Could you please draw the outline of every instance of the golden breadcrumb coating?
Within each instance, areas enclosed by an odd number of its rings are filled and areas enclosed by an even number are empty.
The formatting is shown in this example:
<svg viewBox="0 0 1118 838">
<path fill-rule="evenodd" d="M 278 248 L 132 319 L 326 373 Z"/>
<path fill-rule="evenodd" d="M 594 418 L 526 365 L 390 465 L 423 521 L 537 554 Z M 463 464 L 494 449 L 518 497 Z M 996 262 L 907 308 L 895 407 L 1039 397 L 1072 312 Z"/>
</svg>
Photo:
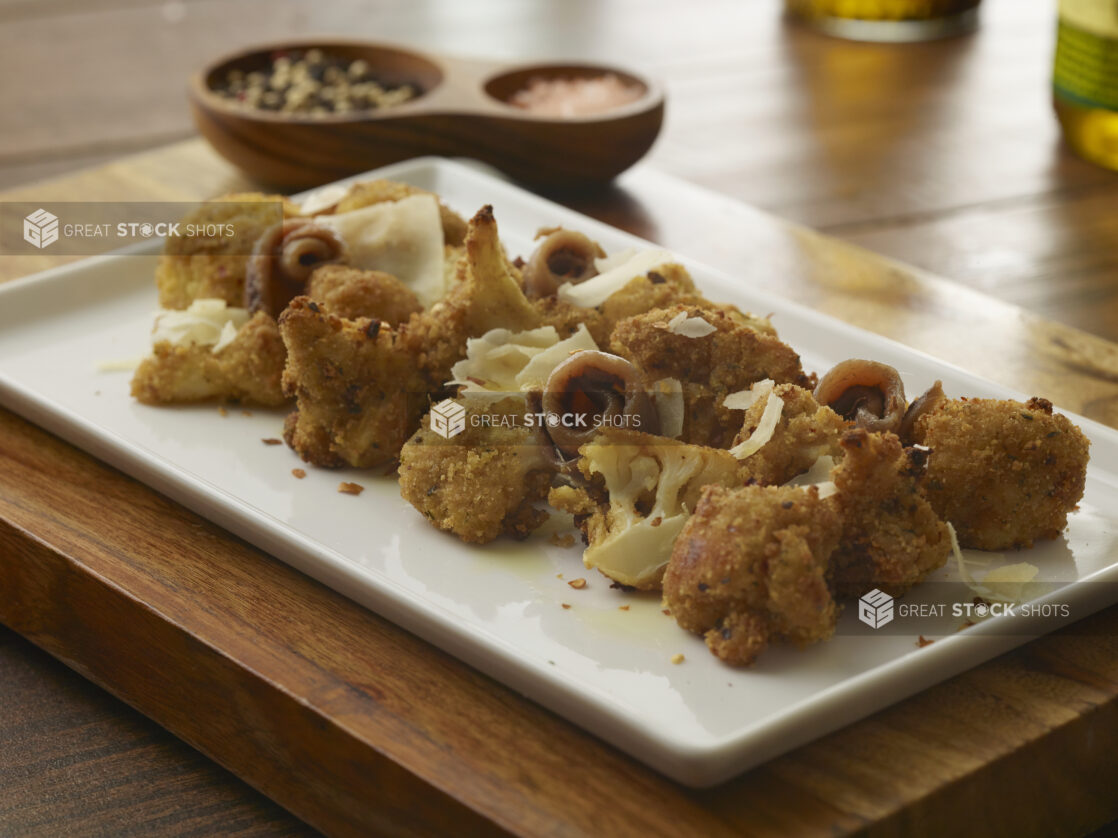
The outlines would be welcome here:
<svg viewBox="0 0 1118 838">
<path fill-rule="evenodd" d="M 732 665 L 749 665 L 772 641 L 785 640 L 801 646 L 830 638 L 833 633 L 839 611 L 828 587 L 828 559 L 838 542 L 843 527 L 833 505 L 820 499 L 817 488 L 747 486 L 731 489 L 713 485 L 705 488 L 697 507 L 677 539 L 663 581 L 664 604 L 682 628 L 703 635 L 712 653 Z"/>
<path fill-rule="evenodd" d="M 452 533 L 466 542 L 485 544 L 504 534 L 525 538 L 548 518 L 547 512 L 536 505 L 546 497 L 554 469 L 552 461 L 545 457 L 543 442 L 536 432 L 521 423 L 515 426 L 476 426 L 468 423 L 465 430 L 451 439 L 445 439 L 432 431 L 425 420 L 401 450 L 399 472 L 401 495 L 439 529 Z M 484 406 L 484 413 L 493 416 L 522 417 L 527 409 L 523 398 L 510 398 Z"/>
<path fill-rule="evenodd" d="M 406 321 L 414 314 L 422 310 L 422 306 L 413 291 L 397 278 L 387 273 L 333 264 L 316 269 L 306 284 L 305 295 L 322 304 L 334 315 L 346 319 L 365 317 L 379 320 L 394 326 Z"/>
<path fill-rule="evenodd" d="M 808 390 L 792 384 L 782 384 L 775 387 L 770 398 L 781 398 L 784 402 L 781 417 L 770 440 L 758 450 L 741 461 L 742 478 L 764 485 L 779 485 L 808 470 L 820 456 L 828 455 L 837 458 L 843 453 L 838 441 L 850 424 L 830 408 L 819 404 Z M 767 399 L 760 399 L 744 412 L 742 428 L 733 441 L 734 446 L 750 437 L 756 430 L 767 403 Z"/>
<path fill-rule="evenodd" d="M 233 225 L 234 236 L 185 236 L 168 238 L 156 269 L 156 281 L 161 309 L 186 309 L 195 299 L 208 298 L 224 299 L 230 306 L 243 306 L 245 277 L 249 259 L 254 243 L 267 230 L 285 219 L 300 215 L 299 207 L 283 196 L 258 193 L 236 193 L 214 199 L 182 218 L 182 225 Z"/>
<path fill-rule="evenodd" d="M 610 336 L 616 324 L 626 318 L 660 308 L 665 308 L 678 304 L 714 306 L 699 294 L 690 275 L 683 266 L 674 263 L 661 266 L 645 275 L 634 278 L 596 307 L 586 308 L 562 301 L 553 295 L 534 301 L 541 315 L 543 325 L 551 325 L 559 332 L 561 339 L 570 336 L 584 323 L 597 344 L 602 347 L 608 346 Z"/>
<path fill-rule="evenodd" d="M 467 338 L 480 336 L 491 329 L 501 327 L 517 332 L 540 326 L 540 316 L 527 299 L 499 241 L 496 221 L 490 206 L 485 206 L 470 220 L 464 256 L 459 262 L 456 279 L 444 299 L 412 317 L 402 328 L 401 345 L 415 357 L 433 391 L 449 380 L 451 366 L 465 355 Z"/>
<path fill-rule="evenodd" d="M 316 465 L 334 467 L 346 464 L 358 467 L 369 467 L 392 461 L 415 428 L 426 403 L 426 388 L 413 356 L 400 346 L 397 332 L 388 326 L 370 318 L 347 320 L 328 313 L 324 307 L 306 297 L 297 297 L 279 318 L 279 327 L 289 357 L 282 377 L 285 392 L 297 399 L 297 411 L 284 428 L 286 441 L 303 459 Z"/>
<path fill-rule="evenodd" d="M 437 195 L 409 184 L 383 179 L 354 183 L 333 209 L 334 213 L 340 214 L 384 202 L 394 202 L 413 195 L 432 195 L 438 199 L 440 216 L 443 229 L 445 244 L 458 246 L 462 244 L 466 235 L 467 225 L 463 218 L 445 205 Z"/>
<path fill-rule="evenodd" d="M 964 399 L 946 401 L 917 420 L 913 433 L 915 441 L 931 448 L 923 490 L 940 516 L 954 525 L 961 546 L 984 550 L 1001 550 L 1031 546 L 1035 540 L 1054 538 L 1066 528 L 1068 514 L 1074 511 L 1084 492 L 1090 442 L 1066 416 L 1053 413 L 1051 402 L 1036 397 L 1025 404 L 1010 400 Z"/>
<path fill-rule="evenodd" d="M 207 345 L 178 345 L 163 341 L 154 346 L 152 355 L 142 361 L 131 382 L 132 395 L 140 402 L 152 405 L 195 402 L 217 399 L 267 406 L 278 406 L 286 401 L 280 384 L 285 361 L 285 351 L 276 322 L 264 312 L 259 312 L 239 329 L 233 341 L 216 353 Z"/>
<path fill-rule="evenodd" d="M 736 310 L 712 306 L 676 305 L 665 309 L 656 309 L 621 320 L 613 330 L 609 344 L 612 351 L 631 361 L 651 379 L 674 378 L 682 382 L 685 410 L 683 442 L 726 448 L 742 425 L 740 412 L 727 409 L 722 403 L 728 394 L 748 388 L 757 381 L 770 378 L 776 383 L 808 384 L 798 354 L 772 333 L 756 329 Z M 715 331 L 703 337 L 689 337 L 671 330 L 669 323 L 680 314 L 705 320 Z"/>
<path fill-rule="evenodd" d="M 922 451 L 904 448 L 893 433 L 873 433 L 859 427 L 845 431 L 840 441 L 843 457 L 831 475 L 838 491 L 831 499 L 836 503 L 843 522 L 841 541 L 832 558 L 834 587 L 838 596 L 862 596 L 875 587 L 897 597 L 946 562 L 951 550 L 949 532 L 918 488 L 918 479 L 923 472 L 926 458 Z"/>
</svg>

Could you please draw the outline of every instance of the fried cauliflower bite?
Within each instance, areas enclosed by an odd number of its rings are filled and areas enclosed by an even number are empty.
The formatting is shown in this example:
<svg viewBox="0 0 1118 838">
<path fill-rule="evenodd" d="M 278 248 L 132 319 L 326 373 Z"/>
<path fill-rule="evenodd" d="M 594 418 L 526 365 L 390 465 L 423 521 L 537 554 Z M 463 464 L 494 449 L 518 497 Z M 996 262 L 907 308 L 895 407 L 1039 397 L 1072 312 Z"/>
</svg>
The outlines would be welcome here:
<svg viewBox="0 0 1118 838">
<path fill-rule="evenodd" d="M 195 299 L 212 298 L 224 299 L 231 306 L 243 306 L 245 277 L 253 245 L 264 232 L 287 218 L 300 216 L 299 207 L 283 196 L 257 193 L 239 193 L 216 198 L 184 217 L 181 225 L 233 225 L 233 236 L 203 235 L 169 237 L 156 269 L 156 278 L 160 307 L 166 309 L 186 309 Z"/>
<path fill-rule="evenodd" d="M 841 457 L 842 451 L 838 441 L 850 424 L 828 407 L 820 405 L 808 390 L 792 384 L 776 385 L 769 398 L 780 398 L 784 403 L 779 420 L 771 438 L 759 449 L 741 461 L 742 478 L 764 485 L 781 485 L 811 468 L 820 456 Z M 736 446 L 756 433 L 768 400 L 760 399 L 745 411 L 741 429 L 733 441 Z"/>
<path fill-rule="evenodd" d="M 541 318 L 524 294 L 514 269 L 509 262 L 499 241 L 497 226 L 491 206 L 485 206 L 470 220 L 465 246 L 465 252 L 458 264 L 457 276 L 445 298 L 427 309 L 414 315 L 401 329 L 402 344 L 416 359 L 432 390 L 439 388 L 449 379 L 451 366 L 465 356 L 467 338 L 480 336 L 494 328 L 524 331 L 541 326 Z"/>
<path fill-rule="evenodd" d="M 776 383 L 808 384 L 797 353 L 777 338 L 774 332 L 758 330 L 745 315 L 731 308 L 693 305 L 676 305 L 665 309 L 656 309 L 621 320 L 613 330 L 609 344 L 612 351 L 631 361 L 652 379 L 673 378 L 682 382 L 685 411 L 682 441 L 721 448 L 727 447 L 741 426 L 740 413 L 726 408 L 722 402 L 728 394 L 748 388 L 757 381 L 770 378 Z M 688 336 L 681 321 L 686 319 L 699 327 L 701 320 L 708 333 L 698 337 Z"/>
<path fill-rule="evenodd" d="M 397 278 L 389 274 L 372 270 L 363 270 L 341 265 L 327 265 L 315 270 L 306 284 L 305 295 L 319 303 L 336 316 L 347 319 L 366 317 L 379 320 L 393 326 L 405 322 L 414 314 L 422 310 L 422 306 L 413 291 Z"/>
<path fill-rule="evenodd" d="M 1052 403 L 1036 397 L 1025 404 L 1010 400 L 964 399 L 944 401 L 914 422 L 913 440 L 931 449 L 922 488 L 937 513 L 955 527 L 960 546 L 984 550 L 1001 550 L 1031 546 L 1035 540 L 1055 538 L 1066 527 L 1068 514 L 1074 510 L 1084 491 L 1090 443 L 1079 429 L 1063 415 L 1053 413 Z"/>
<path fill-rule="evenodd" d="M 782 640 L 802 646 L 829 638 L 833 634 L 839 610 L 828 586 L 828 560 L 839 541 L 843 526 L 833 503 L 820 499 L 818 488 L 745 486 L 733 489 L 714 485 L 705 488 L 696 508 L 676 540 L 663 580 L 663 602 L 682 629 L 703 635 L 711 652 L 727 664 L 750 665 L 771 642 Z"/>
<path fill-rule="evenodd" d="M 284 392 L 297 399 L 296 412 L 287 418 L 285 440 L 305 461 L 324 467 L 344 466 L 369 467 L 393 461 L 408 437 L 412 434 L 426 405 L 426 385 L 413 356 L 401 346 L 397 331 L 370 318 L 348 320 L 332 315 L 319 304 L 306 297 L 297 297 L 280 317 L 279 326 L 288 357 L 283 374 Z"/>
<path fill-rule="evenodd" d="M 155 345 L 152 355 L 142 361 L 131 382 L 132 396 L 142 403 L 154 405 L 220 400 L 238 401 L 247 404 L 274 407 L 286 402 L 281 383 L 285 359 L 285 352 L 276 321 L 261 311 L 241 327 L 232 341 L 215 353 L 210 345 L 189 344 L 183 345 L 162 341 Z"/>
<path fill-rule="evenodd" d="M 445 205 L 439 197 L 433 193 L 405 183 L 382 179 L 354 183 L 331 211 L 337 214 L 344 213 L 380 203 L 398 201 L 413 195 L 434 195 L 438 201 L 445 244 L 459 247 L 464 241 L 468 225 L 463 218 Z"/>
<path fill-rule="evenodd" d="M 661 266 L 645 275 L 635 277 L 596 307 L 583 307 L 558 299 L 554 294 L 534 301 L 544 324 L 554 326 L 563 338 L 573 333 L 584 322 L 598 345 L 607 346 L 610 336 L 616 324 L 627 318 L 653 310 L 679 304 L 713 306 L 697 290 L 691 277 L 683 266 L 674 263 Z"/>
<path fill-rule="evenodd" d="M 581 479 L 574 485 L 555 487 L 548 496 L 550 504 L 573 515 L 588 545 L 582 557 L 585 565 L 616 581 L 641 590 L 657 590 L 676 537 L 693 509 L 704 486 L 711 484 L 732 485 L 738 484 L 737 463 L 727 451 L 686 444 L 633 430 L 605 428 L 580 448 L 577 469 Z"/>
<path fill-rule="evenodd" d="M 426 421 L 401 449 L 399 472 L 401 495 L 435 526 L 467 542 L 485 544 L 504 534 L 525 538 L 548 518 L 548 514 L 537 505 L 546 498 L 554 470 L 553 461 L 544 456 L 544 445 L 538 434 L 522 422 L 527 409 L 524 398 L 510 398 L 484 405 L 486 415 L 509 418 L 510 424 L 494 423 L 488 426 L 468 424 L 465 430 L 451 439 L 445 439 L 430 430 Z"/>
<path fill-rule="evenodd" d="M 839 442 L 843 457 L 830 476 L 837 490 L 833 498 L 843 522 L 841 540 L 831 559 L 834 587 L 838 596 L 861 596 L 876 587 L 893 596 L 898 596 L 944 564 L 951 551 L 948 529 L 918 488 L 918 479 L 923 472 L 926 456 L 921 450 L 904 448 L 893 433 L 873 433 L 860 428 L 845 431 Z"/>
</svg>

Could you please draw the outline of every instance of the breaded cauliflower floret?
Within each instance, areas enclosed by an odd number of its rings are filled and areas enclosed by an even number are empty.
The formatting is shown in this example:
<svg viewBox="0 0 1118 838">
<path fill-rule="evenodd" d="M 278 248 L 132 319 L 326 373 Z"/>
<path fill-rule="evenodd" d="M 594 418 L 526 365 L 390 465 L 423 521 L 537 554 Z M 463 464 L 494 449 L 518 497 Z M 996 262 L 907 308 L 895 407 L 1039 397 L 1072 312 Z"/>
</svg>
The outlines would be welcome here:
<svg viewBox="0 0 1118 838">
<path fill-rule="evenodd" d="M 465 355 L 467 338 L 480 336 L 494 328 L 523 331 L 540 326 L 540 316 L 526 298 L 499 241 L 496 221 L 491 206 L 485 206 L 470 220 L 464 254 L 459 263 L 458 276 L 444 300 L 415 315 L 402 327 L 401 344 L 416 358 L 432 389 L 436 389 L 449 379 L 451 366 Z"/>
<path fill-rule="evenodd" d="M 333 209 L 333 213 L 344 213 L 380 203 L 398 201 L 413 195 L 434 195 L 438 201 L 440 218 L 446 245 L 458 246 L 463 243 L 467 228 L 465 220 L 455 212 L 447 207 L 438 196 L 426 190 L 405 183 L 383 179 L 354 183 Z"/>
<path fill-rule="evenodd" d="M 751 387 L 757 381 L 770 378 L 776 383 L 808 384 L 797 354 L 771 332 L 757 329 L 739 312 L 721 307 L 677 305 L 666 309 L 657 309 L 620 321 L 614 329 L 609 344 L 612 351 L 631 361 L 653 379 L 674 378 L 682 382 L 685 407 L 685 418 L 682 441 L 722 448 L 727 447 L 741 426 L 741 414 L 722 405 L 725 395 Z M 704 324 L 708 334 L 696 337 L 689 336 L 680 321 L 685 319 L 697 326 Z"/>
<path fill-rule="evenodd" d="M 727 663 L 748 666 L 769 643 L 782 639 L 802 646 L 830 638 L 839 612 L 828 586 L 828 560 L 838 541 L 843 527 L 833 504 L 821 499 L 817 488 L 748 486 L 732 489 L 708 485 L 696 509 L 677 539 L 663 580 L 664 604 L 682 628 L 703 635 L 712 653 Z"/>
<path fill-rule="evenodd" d="M 284 392 L 297 398 L 297 411 L 289 417 L 284 431 L 287 442 L 303 459 L 316 465 L 369 467 L 392 461 L 415 428 L 426 403 L 426 386 L 413 357 L 400 346 L 397 332 L 378 321 L 366 318 L 347 320 L 335 316 L 307 297 L 296 297 L 280 317 L 279 326 L 289 358 L 283 376 Z"/>
<path fill-rule="evenodd" d="M 925 454 L 917 449 L 905 449 L 893 433 L 872 433 L 860 427 L 846 431 L 839 442 L 844 455 L 831 474 L 837 491 L 833 497 L 843 521 L 841 542 L 832 557 L 835 588 L 838 596 L 862 596 L 875 587 L 897 597 L 946 562 L 951 550 L 948 530 L 918 488 L 918 480 L 925 465 Z"/>
<path fill-rule="evenodd" d="M 366 317 L 379 320 L 394 326 L 406 321 L 414 314 L 422 310 L 422 306 L 413 291 L 394 276 L 379 271 L 358 269 L 341 265 L 326 265 L 315 270 L 306 284 L 305 295 L 319 303 L 336 316 L 348 319 Z"/>
<path fill-rule="evenodd" d="M 776 385 L 769 398 L 781 398 L 784 402 L 780 417 L 771 439 L 758 450 L 741 461 L 742 476 L 763 485 L 779 485 L 808 470 L 820 456 L 840 457 L 842 452 L 838 441 L 850 424 L 828 407 L 819 405 L 809 391 L 792 384 Z M 736 445 L 749 438 L 756 432 L 768 401 L 760 398 L 744 412 L 742 428 L 732 442 Z"/>
<path fill-rule="evenodd" d="M 691 445 L 631 430 L 604 429 L 579 449 L 578 470 L 585 481 L 583 485 L 558 487 L 549 494 L 550 504 L 573 514 L 588 543 L 583 557 L 585 565 L 620 583 L 643 590 L 657 590 L 675 539 L 696 503 L 703 487 L 710 484 L 733 485 L 737 482 L 737 461 L 725 451 Z"/>
<path fill-rule="evenodd" d="M 281 378 L 285 361 L 285 352 L 276 321 L 263 312 L 259 312 L 240 328 L 231 342 L 215 353 L 212 345 L 178 344 L 162 341 L 155 346 L 152 355 L 141 362 L 131 382 L 132 395 L 141 402 L 152 405 L 195 402 L 218 399 L 272 407 L 282 405 L 286 400 L 281 387 Z"/>
<path fill-rule="evenodd" d="M 182 226 L 232 225 L 233 235 L 181 236 L 168 238 L 156 269 L 156 277 L 160 307 L 166 309 L 186 309 L 195 299 L 212 298 L 222 299 L 232 306 L 243 306 L 245 275 L 254 243 L 267 230 L 285 219 L 298 216 L 300 212 L 296 205 L 282 196 L 257 193 L 238 193 L 214 199 L 182 218 Z"/>
<path fill-rule="evenodd" d="M 510 425 L 497 423 L 487 426 L 468 425 L 464 431 L 448 440 L 431 431 L 425 421 L 401 450 L 399 471 L 401 495 L 435 525 L 467 542 L 484 544 L 504 534 L 519 538 L 526 537 L 549 517 L 537 504 L 545 499 L 555 470 L 552 461 L 545 457 L 543 440 L 522 422 L 527 409 L 523 398 L 508 398 L 494 404 L 484 404 L 484 414 L 509 418 Z"/>
<path fill-rule="evenodd" d="M 1035 540 L 1055 538 L 1066 527 L 1068 514 L 1074 510 L 1084 491 L 1090 442 L 1066 416 L 1054 413 L 1050 402 L 1036 397 L 1027 403 L 982 399 L 947 400 L 915 422 L 914 440 L 931 448 L 922 488 L 939 515 L 954 526 L 961 546 L 984 550 L 1001 550 L 1031 546 Z"/>
<path fill-rule="evenodd" d="M 618 322 L 634 315 L 679 304 L 696 305 L 711 305 L 697 290 L 687 270 L 679 264 L 671 263 L 659 267 L 645 275 L 634 278 L 596 307 L 583 307 L 561 300 L 553 295 L 535 301 L 544 324 L 554 326 L 563 338 L 574 332 L 584 322 L 598 345 L 607 345 L 613 329 Z"/>
</svg>

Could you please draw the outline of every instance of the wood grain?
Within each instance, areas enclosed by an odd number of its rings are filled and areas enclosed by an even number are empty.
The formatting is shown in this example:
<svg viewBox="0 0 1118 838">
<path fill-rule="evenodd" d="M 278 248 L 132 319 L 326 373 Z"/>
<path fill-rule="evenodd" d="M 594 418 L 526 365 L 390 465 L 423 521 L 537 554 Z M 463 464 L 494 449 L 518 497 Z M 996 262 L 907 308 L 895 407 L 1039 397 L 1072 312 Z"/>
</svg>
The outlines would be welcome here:
<svg viewBox="0 0 1118 838">
<path fill-rule="evenodd" d="M 109 835 L 120 836 L 215 834 L 242 836 L 307 836 L 318 834 L 156 725 L 101 691 L 92 691 L 87 680 L 68 670 L 10 630 L 0 627 L 0 707 L 0 742 L 4 742 L 0 771 L 0 833 L 24 838 Z"/>
<path fill-rule="evenodd" d="M 697 792 L 678 787 L 494 682 L 237 540 L 137 483 L 5 412 L 0 412 L 0 547 L 0 620 L 134 705 L 329 835 L 446 835 L 518 834 L 623 835 L 845 834 L 870 825 L 881 835 L 956 833 L 992 810 L 1005 834 L 1079 834 L 1118 815 L 1114 745 L 1118 740 L 1118 609 L 1014 652 L 712 790 Z"/>
<path fill-rule="evenodd" d="M 656 167 L 950 278 L 898 273 L 861 253 L 829 247 L 825 258 L 813 236 L 709 199 L 664 205 L 671 192 L 646 171 L 595 194 L 561 195 L 560 200 L 757 282 L 1025 391 L 1047 392 L 1060 403 L 1115 424 L 1118 337 L 1114 242 L 1118 176 L 1078 160 L 1061 145 L 1048 100 L 1055 3 L 985 0 L 977 36 L 912 47 L 844 43 L 783 24 L 777 0 L 572 0 L 561 3 L 358 0 L 345 4 L 308 4 L 297 0 L 6 0 L 0 4 L 0 186 L 20 184 L 170 141 L 193 132 L 185 104 L 185 78 L 207 59 L 251 43 L 317 33 L 392 40 L 429 50 L 512 59 L 622 59 L 661 76 L 670 96 L 665 130 L 649 162 Z M 1079 834 L 1115 816 L 1113 611 L 1091 620 L 1092 635 L 1052 636 L 706 793 L 686 798 L 738 834 Z M 0 643 L 0 834 L 207 834 L 249 820 L 246 834 L 300 833 L 253 794 L 39 654 L 13 656 Z M 27 468 L 98 483 L 126 479 L 9 415 L 0 413 L 0 521 L 20 504 L 28 530 L 0 535 L 0 565 L 16 560 L 12 544 L 55 555 L 60 526 L 67 570 L 59 575 L 94 597 L 140 581 L 165 599 L 218 596 L 227 577 L 265 599 L 320 603 L 301 612 L 304 621 L 333 618 L 350 606 L 144 489 L 135 492 L 156 534 L 168 525 L 177 539 L 205 531 L 209 547 L 145 580 L 143 563 L 129 573 L 94 573 L 83 561 L 98 554 L 110 569 L 126 550 L 95 513 L 100 501 L 70 487 L 16 494 Z M 198 142 L 154 152 L 2 197 L 9 200 L 191 200 L 250 185 Z M 382 677 L 368 678 L 370 658 L 434 677 L 429 648 L 387 626 L 384 633 L 342 635 L 362 645 L 375 640 L 357 666 L 342 654 L 321 666 L 347 695 L 358 679 L 360 699 L 349 710 L 396 721 L 397 729 L 424 740 L 407 705 L 441 700 L 440 692 L 414 694 L 389 674 L 388 703 L 377 701 Z M 553 787 L 514 756 L 551 747 L 545 738 L 499 741 L 512 755 L 493 784 L 543 783 L 522 793 L 594 811 L 596 799 L 574 780 Z M 80 660 L 112 658 L 102 666 L 113 677 L 146 659 L 87 642 L 56 652 L 80 666 Z M 161 695 L 139 683 L 136 705 L 175 731 L 199 728 L 180 720 L 176 694 Z M 69 755 L 74 741 L 103 743 L 110 755 L 71 756 L 39 771 L 22 749 Z M 258 630 L 241 616 L 247 643 L 275 644 L 274 628 L 292 619 L 273 611 Z M 34 272 L 58 260 L 0 256 L 0 278 Z M 544 826 L 554 834 L 578 834 L 588 820 L 561 818 Z M 463 759 L 449 746 L 445 772 L 470 771 L 483 758 Z M 120 608 L 145 626 L 149 609 L 126 595 Z M 238 671 L 245 655 L 226 656 L 217 646 L 202 651 Z M 499 703 L 522 714 L 524 701 L 493 685 Z M 62 524 L 42 498 L 66 511 L 80 500 L 86 507 Z M 605 749 L 577 744 L 565 753 L 596 760 Z M 157 535 L 147 542 L 175 556 L 181 543 Z M 455 684 L 473 675 L 453 661 L 445 662 Z M 291 736 L 317 737 L 307 714 Z M 307 662 L 297 653 L 277 657 L 275 668 Z M 552 719 L 561 738 L 587 737 Z M 395 657 L 381 648 L 403 644 L 414 656 Z M 524 800 L 507 794 L 496 805 L 516 809 Z M 472 717 L 469 704 L 456 704 L 458 722 Z M 180 624 L 180 648 L 197 626 Z M 224 742 L 199 743 L 220 757 Z M 122 647 L 140 656 L 146 641 Z"/>
<path fill-rule="evenodd" d="M 1118 175 L 1079 160 L 1062 145 L 1049 98 L 1055 3 L 984 0 L 981 28 L 974 36 L 903 47 L 853 43 L 827 37 L 781 21 L 779 0 L 703 0 L 682 6 L 669 0 L 569 0 L 560 15 L 552 4 L 478 0 L 467 7 L 454 1 L 357 0 L 347 4 L 308 4 L 292 0 L 203 0 L 166 4 L 150 0 L 48 0 L 0 3 L 0 73 L 11 83 L 0 86 L 0 109 L 7 115 L 0 141 L 0 186 L 9 186 L 192 133 L 185 80 L 208 60 L 247 45 L 316 33 L 396 41 L 422 50 L 512 60 L 570 59 L 626 62 L 662 78 L 670 97 L 664 130 L 649 159 L 653 165 L 764 209 L 899 257 L 1042 315 L 1110 339 L 1118 338 L 1118 294 L 1111 280 L 1114 246 L 1106 240 L 1110 203 L 1118 200 Z"/>
<path fill-rule="evenodd" d="M 1118 743 L 1118 608 L 1030 645 L 718 787 L 700 793 L 677 786 L 506 689 L 255 550 L 144 487 L 6 412 L 0 417 L 0 619 L 121 697 L 316 827 L 332 834 L 572 834 L 844 834 L 865 828 L 882 835 L 965 831 L 979 811 L 994 811 L 1008 834 L 1079 834 L 1118 816 L 1118 762 L 1113 745 Z M 641 169 L 604 193 L 567 202 L 777 291 L 1031 391 L 1116 425 L 1118 347 L 928 276 Z M 231 182 L 229 169 L 195 141 L 107 170 L 103 187 L 92 174 L 56 189 L 149 188 L 168 198 Z"/>
</svg>

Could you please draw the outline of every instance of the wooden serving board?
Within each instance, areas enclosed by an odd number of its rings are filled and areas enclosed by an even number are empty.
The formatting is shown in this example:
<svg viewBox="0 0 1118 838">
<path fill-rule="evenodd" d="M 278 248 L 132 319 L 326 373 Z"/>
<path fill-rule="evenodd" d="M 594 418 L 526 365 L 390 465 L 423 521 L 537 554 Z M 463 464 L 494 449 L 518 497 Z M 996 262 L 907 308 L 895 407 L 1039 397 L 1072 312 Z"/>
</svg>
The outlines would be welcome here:
<svg viewBox="0 0 1118 838">
<path fill-rule="evenodd" d="M 1048 636 L 711 790 L 693 791 L 675 785 L 528 701 L 233 537 L 147 488 L 7 412 L 0 410 L 0 620 L 148 715 L 319 829 L 337 835 L 605 834 L 616 835 L 842 834 L 867 827 L 880 834 L 968 832 L 977 820 L 1017 834 L 1079 834 L 1118 816 L 1118 609 L 1113 608 L 1063 632 Z M 778 277 L 784 293 L 827 312 L 1103 422 L 1118 427 L 1118 347 L 654 173 L 637 169 L 606 192 L 572 206 L 756 283 Z M 246 186 L 199 142 L 191 141 L 86 174 L 4 196 L 8 200 L 192 200 Z M 2 279 L 39 270 L 52 260 L 47 255 L 4 260 Z"/>
</svg>

